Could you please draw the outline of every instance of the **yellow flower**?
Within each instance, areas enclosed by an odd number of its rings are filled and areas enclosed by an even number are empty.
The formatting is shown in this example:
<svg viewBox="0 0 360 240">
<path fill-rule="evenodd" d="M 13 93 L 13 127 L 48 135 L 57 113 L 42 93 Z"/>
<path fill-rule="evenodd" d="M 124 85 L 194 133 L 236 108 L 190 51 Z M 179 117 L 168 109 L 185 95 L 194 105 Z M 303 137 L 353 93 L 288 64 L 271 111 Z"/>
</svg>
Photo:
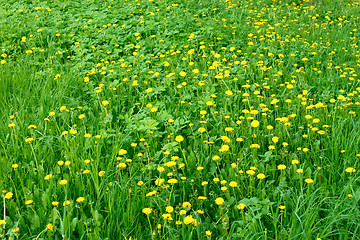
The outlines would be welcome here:
<svg viewBox="0 0 360 240">
<path fill-rule="evenodd" d="M 11 192 L 9 192 L 5 194 L 5 198 L 7 199 L 11 199 L 13 195 L 13 193 Z"/>
<path fill-rule="evenodd" d="M 11 123 L 7 126 L 12 128 L 15 127 L 15 124 L 13 123 Z"/>
<path fill-rule="evenodd" d="M 45 180 L 49 180 L 54 176 L 52 174 L 49 174 L 45 176 L 44 178 Z"/>
<path fill-rule="evenodd" d="M 178 182 L 178 180 L 174 178 L 173 179 L 169 179 L 167 182 L 171 184 L 179 183 Z"/>
<path fill-rule="evenodd" d="M 97 174 L 101 177 L 104 176 L 105 172 L 106 171 L 101 171 Z"/>
<path fill-rule="evenodd" d="M 246 206 L 245 204 L 241 203 L 237 205 L 237 207 L 239 210 L 243 210 Z"/>
<path fill-rule="evenodd" d="M 0 218 L 0 226 L 7 224 L 6 223 L 6 221 L 5 220 L 1 220 Z"/>
<path fill-rule="evenodd" d="M 12 168 L 15 169 L 17 169 L 19 165 L 17 164 L 12 164 Z"/>
<path fill-rule="evenodd" d="M 84 197 L 80 197 L 75 200 L 80 203 L 84 202 L 85 198 Z"/>
<path fill-rule="evenodd" d="M 229 150 L 229 145 L 225 144 L 224 145 L 223 144 L 219 150 L 219 152 L 225 152 Z"/>
<path fill-rule="evenodd" d="M 228 90 L 224 93 L 229 96 L 233 95 L 233 92 L 230 90 Z"/>
<path fill-rule="evenodd" d="M 173 212 L 174 208 L 171 206 L 167 206 L 165 209 L 165 211 L 169 213 Z"/>
<path fill-rule="evenodd" d="M 29 205 L 33 203 L 33 200 L 28 200 L 24 203 L 27 205 Z"/>
<path fill-rule="evenodd" d="M 180 135 L 178 135 L 177 137 L 176 135 L 175 141 L 179 142 L 179 143 L 183 141 L 184 139 L 184 137 Z"/>
<path fill-rule="evenodd" d="M 160 173 L 161 172 L 165 171 L 165 168 L 160 166 L 158 166 L 157 169 Z"/>
<path fill-rule="evenodd" d="M 251 126 L 255 128 L 257 128 L 260 124 L 260 122 L 256 120 L 254 120 L 251 122 Z"/>
<path fill-rule="evenodd" d="M 220 197 L 219 197 L 215 199 L 215 203 L 218 205 L 224 205 L 224 199 Z"/>
<path fill-rule="evenodd" d="M 309 179 L 305 179 L 305 182 L 309 184 L 313 183 L 314 181 L 312 179 L 308 178 Z"/>
<path fill-rule="evenodd" d="M 152 209 L 150 208 L 145 208 L 141 211 L 145 214 L 148 215 L 152 212 Z"/>
<path fill-rule="evenodd" d="M 60 182 L 60 185 L 64 185 L 63 186 L 67 184 L 67 180 L 60 180 L 59 184 Z"/>
<path fill-rule="evenodd" d="M 292 160 L 292 164 L 294 165 L 299 164 L 299 161 L 295 159 L 296 160 Z"/>
<path fill-rule="evenodd" d="M 347 167 L 345 171 L 348 173 L 351 173 L 356 172 L 356 169 L 352 168 L 353 167 L 348 167 L 348 169 Z"/>
<path fill-rule="evenodd" d="M 272 130 L 273 128 L 273 126 L 269 125 L 266 127 L 268 130 Z"/>
<path fill-rule="evenodd" d="M 153 191 L 148 193 L 147 192 L 146 196 L 152 196 L 156 194 L 157 192 L 158 191 Z"/>
<path fill-rule="evenodd" d="M 54 207 L 58 207 L 59 203 L 60 202 L 54 201 L 53 200 L 52 204 Z"/>
<path fill-rule="evenodd" d="M 184 222 L 187 226 L 188 225 L 194 222 L 195 219 L 190 215 L 188 216 L 186 216 L 184 220 Z"/>
<path fill-rule="evenodd" d="M 71 129 L 70 132 L 70 134 L 75 135 L 77 132 L 77 130 L 73 129 Z"/>
<path fill-rule="evenodd" d="M 165 179 L 159 178 L 160 179 L 156 179 L 155 184 L 155 185 L 160 186 L 165 182 Z"/>
<path fill-rule="evenodd" d="M 286 168 L 286 166 L 282 164 L 281 164 L 277 166 L 277 169 L 281 170 L 285 170 Z"/>
<path fill-rule="evenodd" d="M 117 166 L 120 168 L 125 168 L 128 166 L 124 163 L 119 163 Z"/>
<path fill-rule="evenodd" d="M 109 101 L 105 100 L 101 102 L 103 103 L 102 104 L 104 107 L 108 105 L 109 103 Z"/>
<path fill-rule="evenodd" d="M 233 181 L 232 180 L 229 184 L 230 187 L 237 187 L 238 186 L 237 182 Z"/>
<path fill-rule="evenodd" d="M 49 224 L 46 225 L 47 229 L 51 231 L 53 230 L 53 225 L 49 223 Z"/>
<path fill-rule="evenodd" d="M 225 186 L 221 187 L 221 189 L 222 191 L 226 191 L 228 189 L 226 188 L 228 187 Z"/>
<path fill-rule="evenodd" d="M 287 206 L 281 205 L 280 204 L 279 209 L 284 210 L 286 207 Z"/>
<path fill-rule="evenodd" d="M 252 176 L 253 175 L 256 173 L 252 170 L 247 170 L 246 172 L 247 174 Z"/>
<path fill-rule="evenodd" d="M 26 141 L 24 142 L 29 143 L 31 142 L 35 139 L 33 138 L 28 138 L 24 140 Z"/>
<path fill-rule="evenodd" d="M 272 138 L 272 141 L 275 143 L 277 143 L 279 139 L 279 138 L 275 136 L 275 137 Z"/>
<path fill-rule="evenodd" d="M 265 174 L 261 173 L 260 172 L 257 176 L 258 180 L 259 178 L 260 180 L 265 178 Z"/>
<path fill-rule="evenodd" d="M 119 151 L 119 155 L 125 155 L 127 152 L 127 150 L 121 149 Z"/>
<path fill-rule="evenodd" d="M 211 236 L 212 232 L 208 230 L 209 231 L 204 232 L 206 233 L 206 236 Z"/>
<path fill-rule="evenodd" d="M 221 158 L 218 156 L 214 156 L 212 159 L 215 161 L 219 160 Z"/>
<path fill-rule="evenodd" d="M 202 127 L 201 127 L 197 130 L 202 133 L 206 131 L 206 129 Z"/>
</svg>

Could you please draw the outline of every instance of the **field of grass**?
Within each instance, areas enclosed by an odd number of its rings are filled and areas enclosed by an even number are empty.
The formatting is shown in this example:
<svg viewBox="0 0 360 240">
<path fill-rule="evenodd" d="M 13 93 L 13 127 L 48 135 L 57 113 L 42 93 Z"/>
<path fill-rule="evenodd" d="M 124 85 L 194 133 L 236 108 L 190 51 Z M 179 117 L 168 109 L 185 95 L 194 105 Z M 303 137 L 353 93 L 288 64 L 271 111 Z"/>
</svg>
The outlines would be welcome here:
<svg viewBox="0 0 360 240">
<path fill-rule="evenodd" d="M 95 0 L 72 1 L 0 0 L 0 196 L 0 239 L 287 239 L 360 239 L 360 177 L 359 173 L 360 145 L 360 55 L 359 46 L 360 2 L 355 0 L 221 0 Z"/>
</svg>

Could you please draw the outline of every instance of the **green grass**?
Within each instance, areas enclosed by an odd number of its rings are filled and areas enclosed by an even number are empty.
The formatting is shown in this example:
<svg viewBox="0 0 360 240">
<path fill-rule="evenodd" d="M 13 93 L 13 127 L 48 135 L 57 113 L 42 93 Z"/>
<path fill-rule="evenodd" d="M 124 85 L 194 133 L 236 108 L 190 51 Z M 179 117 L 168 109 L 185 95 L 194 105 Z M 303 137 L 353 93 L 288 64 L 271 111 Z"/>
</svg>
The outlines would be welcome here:
<svg viewBox="0 0 360 240">
<path fill-rule="evenodd" d="M 0 1 L 0 147 L 0 207 L 0 238 L 5 239 L 351 239 L 358 239 L 360 232 L 360 177 L 358 173 L 360 154 L 359 45 L 360 3 L 354 0 L 318 1 L 250 1 L 184 1 L 139 0 L 135 1 L 50 1 Z"/>
</svg>

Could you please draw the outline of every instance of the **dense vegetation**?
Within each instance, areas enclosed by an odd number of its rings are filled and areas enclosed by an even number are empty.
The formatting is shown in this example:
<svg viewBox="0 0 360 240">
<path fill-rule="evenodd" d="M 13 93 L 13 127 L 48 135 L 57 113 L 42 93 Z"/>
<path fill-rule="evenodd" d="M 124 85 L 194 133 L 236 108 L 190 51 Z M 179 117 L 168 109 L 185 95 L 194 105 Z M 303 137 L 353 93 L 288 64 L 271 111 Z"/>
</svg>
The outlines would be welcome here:
<svg viewBox="0 0 360 240">
<path fill-rule="evenodd" d="M 298 239 L 358 239 L 360 231 L 360 193 L 359 182 L 360 132 L 359 35 L 360 1 L 330 0 L 326 1 L 234 0 L 178 0 L 30 1 L 0 0 L 0 23 L 0 187 L 1 192 L 0 238 L 9 239 Z"/>
</svg>

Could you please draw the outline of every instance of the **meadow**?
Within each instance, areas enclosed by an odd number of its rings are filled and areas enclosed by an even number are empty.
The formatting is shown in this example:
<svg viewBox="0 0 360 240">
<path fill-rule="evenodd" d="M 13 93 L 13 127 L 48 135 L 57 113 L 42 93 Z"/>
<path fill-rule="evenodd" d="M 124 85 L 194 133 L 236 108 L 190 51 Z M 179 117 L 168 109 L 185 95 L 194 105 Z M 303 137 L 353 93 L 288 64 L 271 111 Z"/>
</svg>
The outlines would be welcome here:
<svg viewBox="0 0 360 240">
<path fill-rule="evenodd" d="M 360 144 L 360 55 L 359 46 L 360 2 L 356 0 L 134 0 L 71 1 L 46 0 L 0 0 L 0 217 L 0 239 L 207 239 L 360 239 L 360 178 L 359 174 Z"/>
</svg>

